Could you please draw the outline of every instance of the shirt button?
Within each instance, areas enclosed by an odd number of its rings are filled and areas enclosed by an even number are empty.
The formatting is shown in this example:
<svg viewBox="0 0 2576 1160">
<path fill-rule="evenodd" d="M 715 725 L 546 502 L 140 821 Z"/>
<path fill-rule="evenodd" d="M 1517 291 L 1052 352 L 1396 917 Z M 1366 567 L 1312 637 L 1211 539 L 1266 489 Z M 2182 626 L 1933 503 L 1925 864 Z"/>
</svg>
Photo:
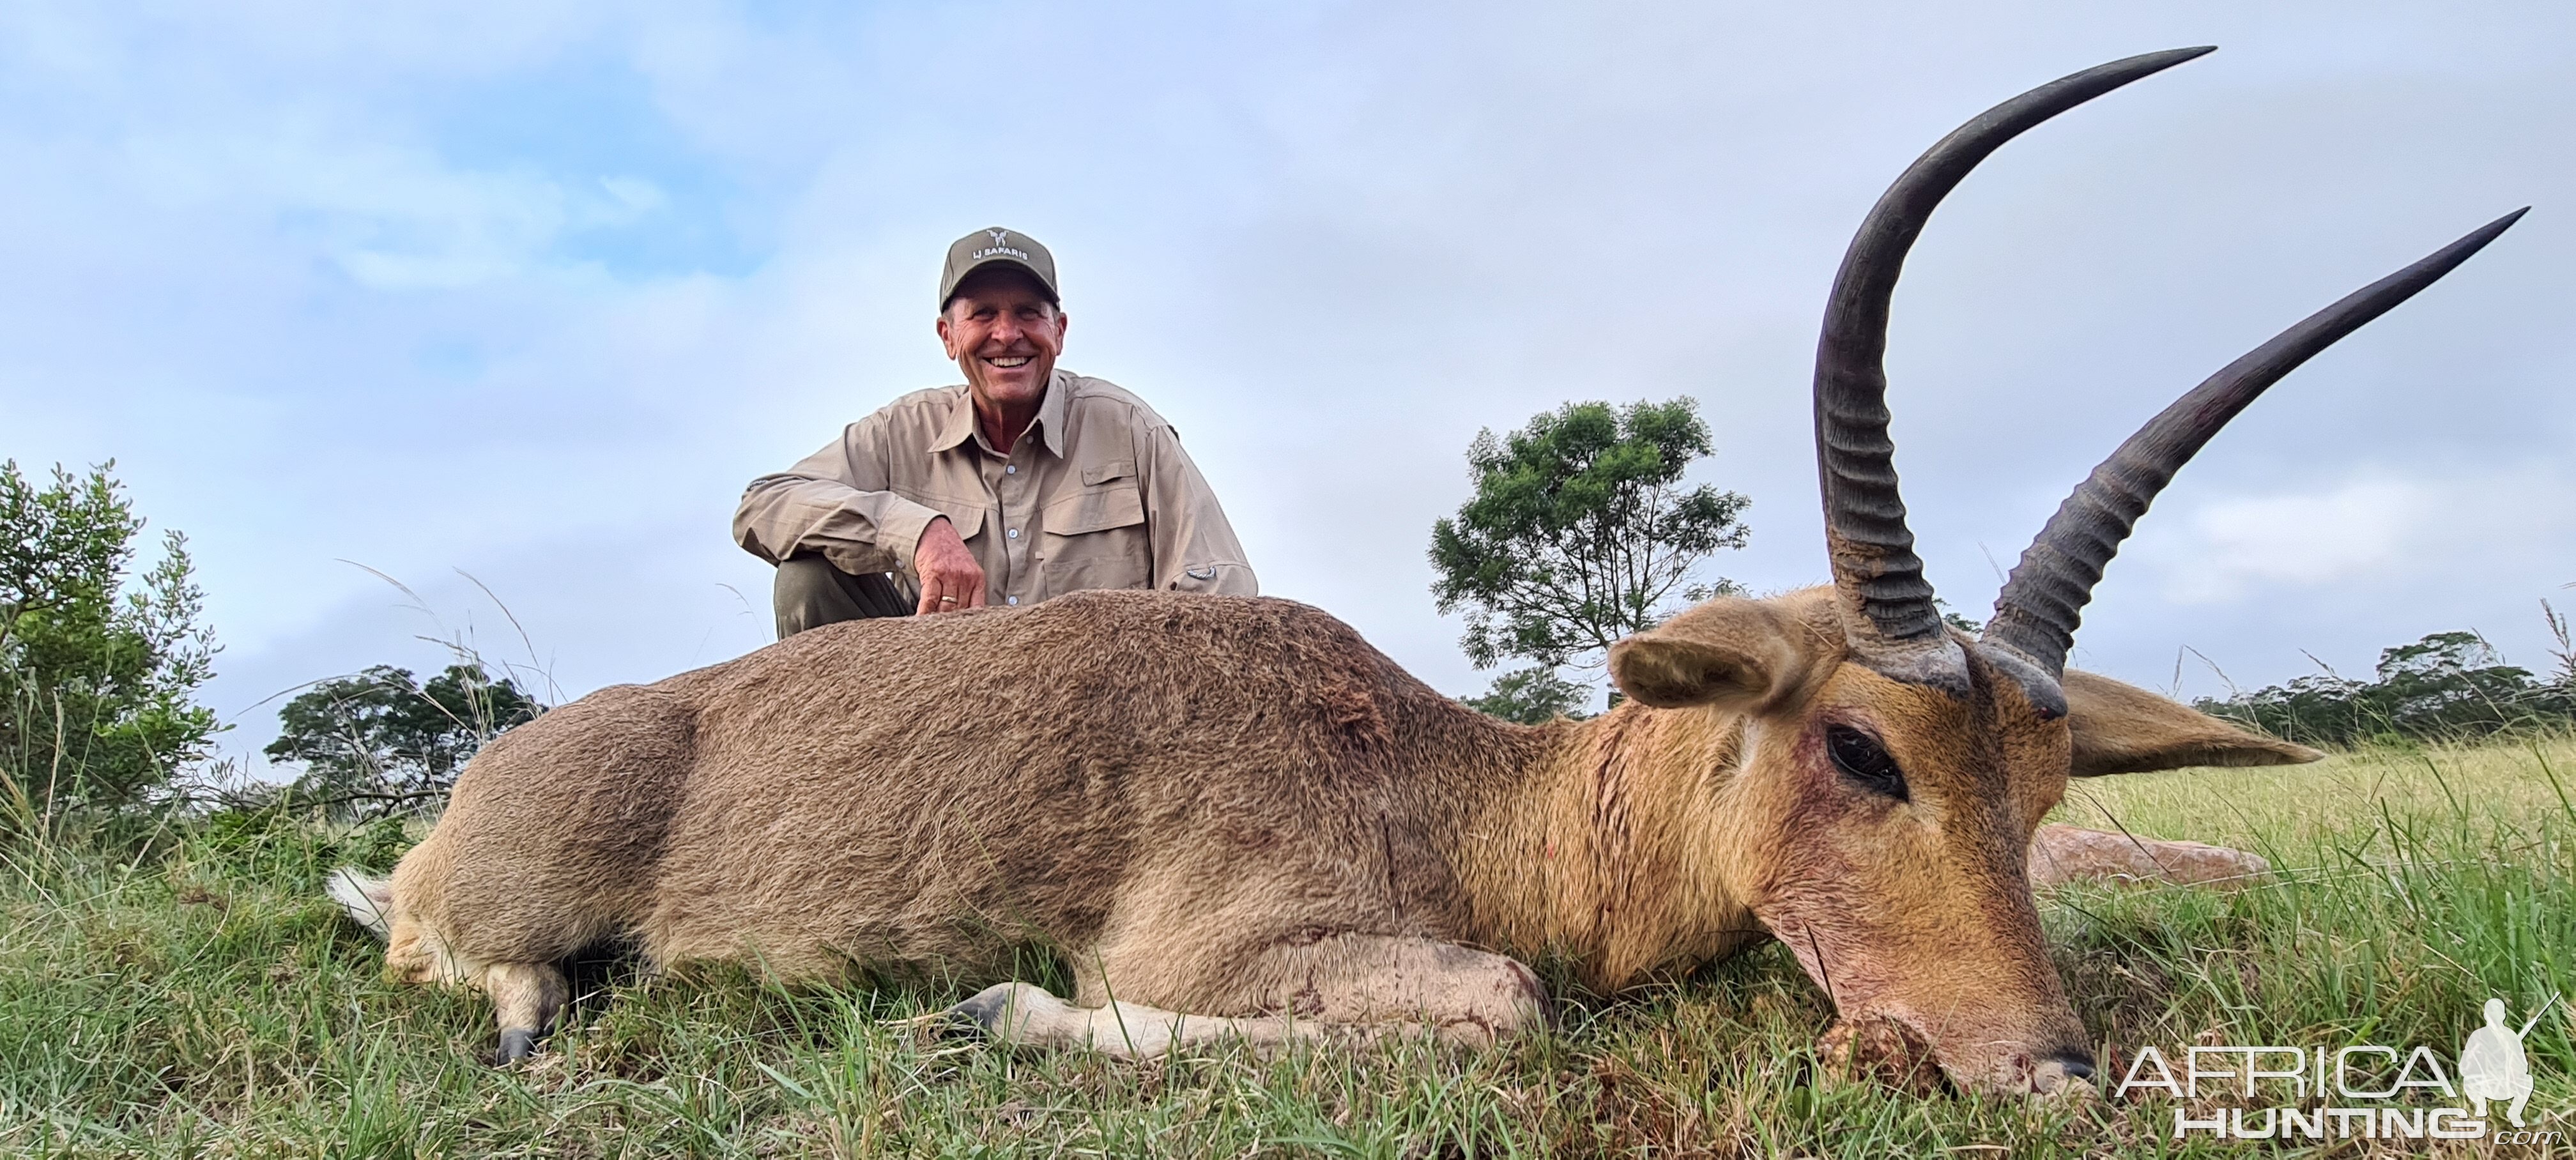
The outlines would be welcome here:
<svg viewBox="0 0 2576 1160">
<path fill-rule="evenodd" d="M 1006 474 L 1016 474 L 1016 465 L 1006 465 L 1005 470 Z"/>
<path fill-rule="evenodd" d="M 1016 596 L 1008 596 L 1006 599 L 1006 605 L 1016 606 L 1018 601 Z"/>
<path fill-rule="evenodd" d="M 1019 529 L 1008 529 L 1007 534 L 1008 538 L 1016 539 L 1019 535 Z"/>
</svg>

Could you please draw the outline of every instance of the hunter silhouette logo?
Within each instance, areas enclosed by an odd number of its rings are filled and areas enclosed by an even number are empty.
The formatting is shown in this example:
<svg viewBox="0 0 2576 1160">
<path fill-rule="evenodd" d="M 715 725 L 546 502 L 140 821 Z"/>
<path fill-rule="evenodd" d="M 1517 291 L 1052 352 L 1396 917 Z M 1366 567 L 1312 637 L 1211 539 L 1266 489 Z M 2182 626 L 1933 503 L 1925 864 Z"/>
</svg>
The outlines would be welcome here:
<svg viewBox="0 0 2576 1160">
<path fill-rule="evenodd" d="M 2507 1003 L 2492 997 L 2483 1004 L 2484 1024 L 2470 1033 L 2456 1057 L 2456 1084 L 2434 1049 L 2419 1045 L 2407 1049 L 2371 1044 L 2326 1047 L 2192 1045 L 2171 1061 L 2154 1045 L 2142 1047 L 2116 1091 L 2123 1098 L 2140 1089 L 2161 1090 L 2177 1101 L 2235 1097 L 2243 1106 L 2173 1108 L 2174 1139 L 2199 1131 L 2237 1140 L 2350 1139 L 2482 1139 L 2501 1144 L 2564 1144 L 2558 1131 L 2530 1131 L 2523 1113 L 2535 1087 L 2524 1039 L 2560 997 L 2553 994 L 2518 1029 L 2507 1023 Z M 2504 1102 L 2505 1129 L 2487 1120 L 2490 1103 Z M 2403 1106 L 2410 1101 L 2425 1099 L 2468 1106 Z"/>
<path fill-rule="evenodd" d="M 2502 998 L 2490 998 L 2484 1005 L 2485 1025 L 2470 1034 L 2459 1055 L 2462 1091 L 2471 1101 L 2478 1116 L 2485 1117 L 2489 1101 L 2508 1101 L 2507 1117 L 2516 1128 L 2527 1126 L 2522 1113 L 2533 1089 L 2533 1079 L 2522 1041 L 2559 997 L 2554 994 L 2518 1031 L 2505 1026 L 2507 1007 Z"/>
</svg>

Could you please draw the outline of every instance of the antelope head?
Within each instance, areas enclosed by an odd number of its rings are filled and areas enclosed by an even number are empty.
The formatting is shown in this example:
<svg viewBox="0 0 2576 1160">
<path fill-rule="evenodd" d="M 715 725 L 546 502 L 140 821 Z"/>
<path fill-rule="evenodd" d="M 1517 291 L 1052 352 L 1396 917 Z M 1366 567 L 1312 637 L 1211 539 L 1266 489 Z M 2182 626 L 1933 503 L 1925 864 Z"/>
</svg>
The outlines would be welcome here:
<svg viewBox="0 0 2576 1160">
<path fill-rule="evenodd" d="M 2317 753 L 2244 732 L 2143 690 L 2064 668 L 2079 616 L 2107 563 L 2161 487 L 2227 421 L 2291 369 L 2447 273 L 2511 225 L 2519 211 L 2324 309 L 2221 370 L 2146 424 L 2076 488 L 2023 554 L 1978 638 L 1945 626 L 1914 549 L 1892 464 L 1882 362 L 1890 300 L 1905 254 L 1935 206 L 1980 160 L 2020 132 L 2093 97 L 2210 51 L 2199 47 L 2142 55 L 2062 78 L 1988 110 L 1933 146 L 1877 201 L 1846 252 L 1825 315 L 1814 380 L 1815 433 L 1833 587 L 1780 600 L 1708 602 L 1614 647 L 1610 671 L 1626 696 L 1662 712 L 1708 714 L 1710 729 L 1742 727 L 1733 770 L 1706 782 L 1725 831 L 1714 853 L 1725 889 L 1789 949 L 1846 1020 L 1893 1019 L 1924 1040 L 1952 1081 L 1969 1090 L 2055 1092 L 2090 1077 L 2094 1052 L 2045 951 L 2024 861 L 2035 830 L 2070 778 L 2199 765 L 2261 765 L 2313 760 Z"/>
</svg>

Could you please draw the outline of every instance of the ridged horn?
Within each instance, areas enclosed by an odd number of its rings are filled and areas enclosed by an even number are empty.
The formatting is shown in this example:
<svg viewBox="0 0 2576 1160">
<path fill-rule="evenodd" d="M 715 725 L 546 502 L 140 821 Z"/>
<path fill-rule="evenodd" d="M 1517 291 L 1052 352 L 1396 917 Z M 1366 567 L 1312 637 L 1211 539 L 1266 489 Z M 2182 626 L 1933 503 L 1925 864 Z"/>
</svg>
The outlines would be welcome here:
<svg viewBox="0 0 2576 1160">
<path fill-rule="evenodd" d="M 2083 610 L 2109 561 L 2159 492 L 2216 432 L 2274 383 L 2324 349 L 2416 294 L 2474 255 L 2528 212 L 2525 206 L 2317 312 L 2219 371 L 2146 423 L 2078 485 L 2025 551 L 2002 589 L 1979 644 L 1980 652 L 2005 664 L 2028 686 L 2043 677 L 2050 687 L 2033 691 L 2053 696 Z"/>
<path fill-rule="evenodd" d="M 1814 384 L 1816 442 L 1827 542 L 1844 630 L 1854 659 L 1894 679 L 1964 689 L 1966 660 L 1945 631 L 1909 531 L 1893 465 L 1883 364 L 1889 305 L 1905 256 L 1937 204 L 1984 158 L 2023 131 L 2094 97 L 2213 50 L 2196 47 L 2140 55 L 2095 67 L 2046 84 L 1996 106 L 1956 129 L 1916 160 L 1877 201 L 1854 236 L 1832 287 L 1819 343 Z"/>
</svg>

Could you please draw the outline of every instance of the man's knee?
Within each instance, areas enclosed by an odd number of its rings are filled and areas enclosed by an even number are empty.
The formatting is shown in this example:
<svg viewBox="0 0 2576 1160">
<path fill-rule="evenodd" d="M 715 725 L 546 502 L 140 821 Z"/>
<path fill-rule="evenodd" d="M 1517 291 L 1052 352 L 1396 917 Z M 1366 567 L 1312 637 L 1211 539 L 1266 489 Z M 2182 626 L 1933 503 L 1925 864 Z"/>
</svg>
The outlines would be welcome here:
<svg viewBox="0 0 2576 1160">
<path fill-rule="evenodd" d="M 772 595 L 779 639 L 813 628 L 846 620 L 910 614 L 911 609 L 898 588 L 882 574 L 856 576 L 840 571 L 821 556 L 797 556 L 777 565 Z"/>
<path fill-rule="evenodd" d="M 858 609 L 840 585 L 841 573 L 820 556 L 794 557 L 778 564 L 773 585 L 774 611 L 780 640 L 813 627 L 859 617 Z"/>
</svg>

